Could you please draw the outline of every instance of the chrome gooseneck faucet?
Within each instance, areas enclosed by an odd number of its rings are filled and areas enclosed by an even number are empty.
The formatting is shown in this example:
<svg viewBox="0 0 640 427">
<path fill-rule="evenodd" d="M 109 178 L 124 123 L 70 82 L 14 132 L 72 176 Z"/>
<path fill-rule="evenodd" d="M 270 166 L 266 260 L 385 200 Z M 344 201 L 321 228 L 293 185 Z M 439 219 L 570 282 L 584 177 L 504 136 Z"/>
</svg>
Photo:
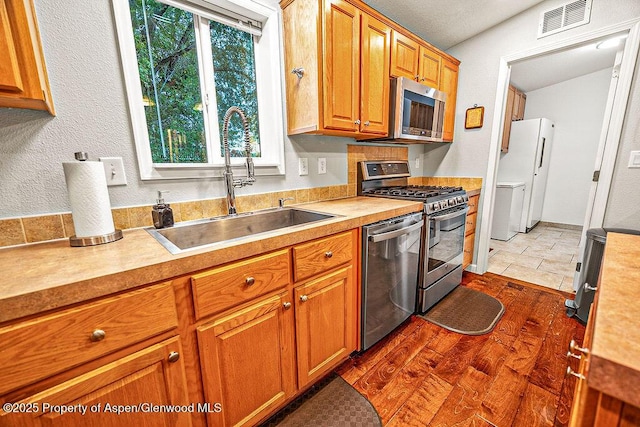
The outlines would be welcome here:
<svg viewBox="0 0 640 427">
<path fill-rule="evenodd" d="M 243 187 L 247 185 L 251 185 L 255 182 L 253 161 L 251 156 L 251 152 L 249 126 L 245 113 L 238 107 L 232 106 L 226 112 L 223 121 L 223 142 L 225 161 L 225 170 L 223 174 L 225 181 L 227 195 L 228 215 L 234 215 L 237 213 L 235 203 L 235 198 L 234 187 Z M 243 128 L 246 162 L 247 177 L 244 179 L 234 179 L 231 165 L 229 144 L 228 141 L 228 127 L 230 119 L 234 112 L 240 116 L 242 122 Z"/>
</svg>

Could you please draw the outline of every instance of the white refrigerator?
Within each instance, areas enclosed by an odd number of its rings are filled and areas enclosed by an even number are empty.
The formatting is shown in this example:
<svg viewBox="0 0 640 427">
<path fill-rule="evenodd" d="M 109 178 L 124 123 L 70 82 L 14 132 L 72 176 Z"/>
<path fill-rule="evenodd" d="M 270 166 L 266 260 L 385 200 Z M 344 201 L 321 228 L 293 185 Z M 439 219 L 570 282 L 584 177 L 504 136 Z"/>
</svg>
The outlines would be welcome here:
<svg viewBox="0 0 640 427">
<path fill-rule="evenodd" d="M 512 122 L 508 152 L 501 155 L 498 167 L 498 181 L 521 181 L 525 183 L 525 192 L 521 218 L 519 226 L 519 232 L 525 233 L 530 231 L 541 219 L 549 169 L 551 151 L 554 129 L 554 123 L 545 118 L 539 118 Z"/>
</svg>

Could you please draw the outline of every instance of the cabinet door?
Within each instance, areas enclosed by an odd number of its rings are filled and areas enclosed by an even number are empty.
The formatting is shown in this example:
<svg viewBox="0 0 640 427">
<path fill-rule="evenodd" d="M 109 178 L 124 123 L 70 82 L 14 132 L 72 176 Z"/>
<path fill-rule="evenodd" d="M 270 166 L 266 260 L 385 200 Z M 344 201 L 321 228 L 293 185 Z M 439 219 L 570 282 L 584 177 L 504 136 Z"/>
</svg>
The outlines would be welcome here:
<svg viewBox="0 0 640 427">
<path fill-rule="evenodd" d="M 446 141 L 453 141 L 455 118 L 455 113 L 457 92 L 458 70 L 458 65 L 445 58 L 443 58 L 442 62 L 440 80 L 440 90 L 446 93 L 447 97 L 445 105 L 445 111 L 443 135 L 443 139 Z"/>
<path fill-rule="evenodd" d="M 40 39 L 34 5 L 32 0 L 0 0 L 0 59 L 0 103 L 0 107 L 24 108 L 48 111 L 51 115 L 55 115 Z"/>
<path fill-rule="evenodd" d="M 211 323 L 197 328 L 197 333 L 205 395 L 207 402 L 219 402 L 224 410 L 219 413 L 211 412 L 207 414 L 209 426 L 230 426 L 251 425 L 285 402 L 295 391 L 293 328 L 293 310 L 286 309 L 292 305 L 287 299 L 287 293 L 282 293 L 262 300 L 243 309 L 235 310 Z"/>
<path fill-rule="evenodd" d="M 517 95 L 518 101 L 517 105 L 516 120 L 522 120 L 524 119 L 524 115 L 526 102 L 526 96 L 523 92 L 517 91 Z"/>
<path fill-rule="evenodd" d="M 510 133 L 513 112 L 516 93 L 515 87 L 509 85 L 508 90 L 506 103 L 504 117 L 503 130 L 503 134 L 501 146 L 501 151 L 505 153 L 508 152 Z"/>
<path fill-rule="evenodd" d="M 435 88 L 439 87 L 441 64 L 441 55 L 425 46 L 420 46 L 419 65 L 419 82 L 428 86 Z"/>
<path fill-rule="evenodd" d="M 413 80 L 416 80 L 418 76 L 419 50 L 419 46 L 417 42 L 394 30 L 392 33 L 391 58 L 391 63 L 390 74 L 394 77 L 406 77 Z"/>
<path fill-rule="evenodd" d="M 359 38 L 360 29 L 359 22 L 359 11 L 352 5 L 343 0 L 326 1 L 325 8 L 325 21 L 324 25 L 325 45 L 323 84 L 324 128 L 331 129 L 356 132 L 358 130 L 360 89 Z"/>
<path fill-rule="evenodd" d="M 296 328 L 298 367 L 298 384 L 301 389 L 316 380 L 327 372 L 356 349 L 355 330 L 357 323 L 355 312 L 355 295 L 353 271 L 352 265 L 297 287 L 294 291 L 295 299 Z"/>
<path fill-rule="evenodd" d="M 365 133 L 388 135 L 389 108 L 389 65 L 391 29 L 380 21 L 363 13 L 362 17 L 361 52 L 361 91 L 360 132 Z"/>
<path fill-rule="evenodd" d="M 23 414 L 20 421 L 11 418 L 18 416 L 0 411 L 0 425 L 16 425 L 57 427 L 92 426 L 96 427 L 147 426 L 191 426 L 191 417 L 189 411 L 175 412 L 148 412 L 155 405 L 177 405 L 184 407 L 189 404 L 184 366 L 181 358 L 174 359 L 175 351 L 179 357 L 181 350 L 180 340 L 175 337 L 125 357 L 25 399 L 21 403 L 38 405 L 37 417 L 32 414 Z M 63 413 L 58 409 L 51 409 L 57 405 L 67 407 L 86 408 L 86 413 L 76 412 Z M 123 411 L 124 407 L 133 408 L 129 411 Z"/>
<path fill-rule="evenodd" d="M 22 81 L 16 51 L 16 47 L 9 20 L 9 17 L 6 6 L 6 0 L 0 0 L 0 51 L 5 59 L 0 62 L 0 91 L 18 92 L 22 91 Z"/>
</svg>

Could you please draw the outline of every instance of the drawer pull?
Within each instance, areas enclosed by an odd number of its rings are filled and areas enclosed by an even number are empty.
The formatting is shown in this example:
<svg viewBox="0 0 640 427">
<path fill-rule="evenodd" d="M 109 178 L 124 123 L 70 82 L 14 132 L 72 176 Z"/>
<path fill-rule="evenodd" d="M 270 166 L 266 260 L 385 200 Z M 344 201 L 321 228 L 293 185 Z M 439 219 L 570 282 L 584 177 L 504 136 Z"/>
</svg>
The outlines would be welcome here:
<svg viewBox="0 0 640 427">
<path fill-rule="evenodd" d="M 303 295 L 300 297 L 300 301 L 303 302 L 304 302 L 308 301 L 308 297 L 307 295 Z"/>
<path fill-rule="evenodd" d="M 245 282 L 247 286 L 251 286 L 254 285 L 255 281 L 254 277 L 247 277 L 245 281 Z"/>
<path fill-rule="evenodd" d="M 325 253 L 325 257 L 328 258 L 332 258 L 333 254 L 332 251 L 328 251 L 326 252 Z"/>
<path fill-rule="evenodd" d="M 597 287 L 594 287 L 585 282 L 584 287 L 585 290 L 590 291 L 596 291 L 597 289 Z"/>
<path fill-rule="evenodd" d="M 572 370 L 571 367 L 567 367 L 566 374 L 569 375 L 575 376 L 577 378 L 583 380 L 587 378 L 583 375 L 579 373 Z"/>
<path fill-rule="evenodd" d="M 174 351 L 169 353 L 168 360 L 170 363 L 174 363 L 178 361 L 180 357 L 179 353 Z"/>
<path fill-rule="evenodd" d="M 576 359 L 581 360 L 582 358 L 582 356 L 574 353 L 570 351 L 567 352 L 567 358 L 572 357 Z"/>
<path fill-rule="evenodd" d="M 284 309 L 290 309 L 292 305 L 291 302 L 284 302 L 283 305 Z"/>
<path fill-rule="evenodd" d="M 572 352 L 579 352 L 585 354 L 585 355 L 589 353 L 589 351 L 587 348 L 581 347 L 578 346 L 575 340 L 572 339 L 569 344 L 569 350 Z"/>
<path fill-rule="evenodd" d="M 98 342 L 103 340 L 106 336 L 106 332 L 100 329 L 97 329 L 93 331 L 90 338 L 92 342 Z"/>
</svg>

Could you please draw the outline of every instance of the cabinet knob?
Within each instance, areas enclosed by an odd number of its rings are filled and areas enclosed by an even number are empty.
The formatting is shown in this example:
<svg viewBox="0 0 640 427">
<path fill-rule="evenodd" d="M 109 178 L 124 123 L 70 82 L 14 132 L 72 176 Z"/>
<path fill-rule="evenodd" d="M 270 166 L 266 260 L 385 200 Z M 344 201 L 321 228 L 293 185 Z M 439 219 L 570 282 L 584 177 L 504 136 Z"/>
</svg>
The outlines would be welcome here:
<svg viewBox="0 0 640 427">
<path fill-rule="evenodd" d="M 417 73 L 414 78 L 414 80 L 419 81 L 420 79 L 420 77 Z"/>
<path fill-rule="evenodd" d="M 583 375 L 579 373 L 572 370 L 571 367 L 567 367 L 566 374 L 569 375 L 575 376 L 577 378 L 583 380 L 587 378 Z"/>
<path fill-rule="evenodd" d="M 303 67 L 295 67 L 291 72 L 291 73 L 296 75 L 298 79 L 301 79 L 304 75 L 305 70 L 304 69 Z"/>
<path fill-rule="evenodd" d="M 252 286 L 255 282 L 255 281 L 254 277 L 250 277 L 252 276 L 246 278 L 245 282 L 247 286 Z"/>
<path fill-rule="evenodd" d="M 583 347 L 579 347 L 574 339 L 572 339 L 569 344 L 569 348 L 570 352 L 577 352 L 575 351 L 582 353 L 586 355 L 589 353 L 589 349 Z"/>
<path fill-rule="evenodd" d="M 370 121 L 366 121 L 364 124 L 365 126 L 369 126 L 370 125 Z"/>
<path fill-rule="evenodd" d="M 303 295 L 300 297 L 300 301 L 303 302 L 304 302 L 308 301 L 308 297 L 307 295 Z"/>
<path fill-rule="evenodd" d="M 106 332 L 100 329 L 97 329 L 93 331 L 90 338 L 92 342 L 98 342 L 103 340 L 106 336 Z"/>
<path fill-rule="evenodd" d="M 421 82 L 425 81 L 427 79 L 423 77 L 423 78 L 420 79 Z"/>
<path fill-rule="evenodd" d="M 361 120 L 360 119 L 356 119 L 358 120 L 354 120 L 356 121 L 354 122 L 356 125 L 360 125 L 361 124 Z"/>
<path fill-rule="evenodd" d="M 328 258 L 332 258 L 333 254 L 332 251 L 328 251 L 326 252 L 325 253 L 325 257 Z"/>
<path fill-rule="evenodd" d="M 174 351 L 172 353 L 171 351 L 168 357 L 168 361 L 171 363 L 174 363 L 178 361 L 180 357 L 179 353 Z"/>
<path fill-rule="evenodd" d="M 291 302 L 287 302 L 289 301 L 283 303 L 284 310 L 285 309 L 290 309 L 292 305 Z"/>
</svg>

